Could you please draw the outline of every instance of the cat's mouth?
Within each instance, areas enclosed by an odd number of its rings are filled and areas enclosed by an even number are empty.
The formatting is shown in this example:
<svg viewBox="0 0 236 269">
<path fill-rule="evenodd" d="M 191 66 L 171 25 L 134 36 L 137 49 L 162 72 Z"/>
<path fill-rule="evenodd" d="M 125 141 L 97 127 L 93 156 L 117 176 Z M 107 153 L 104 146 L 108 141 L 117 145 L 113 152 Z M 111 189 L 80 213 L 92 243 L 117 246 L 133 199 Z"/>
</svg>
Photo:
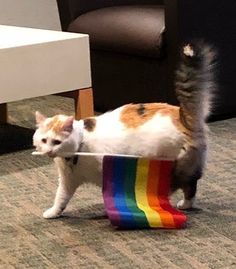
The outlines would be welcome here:
<svg viewBox="0 0 236 269">
<path fill-rule="evenodd" d="M 51 158 L 54 158 L 58 156 L 53 152 L 45 152 L 39 151 L 35 151 L 31 154 L 36 155 L 47 156 Z"/>
<path fill-rule="evenodd" d="M 52 152 L 49 152 L 45 154 L 49 156 L 47 157 L 54 158 L 57 156 L 56 154 Z"/>
</svg>

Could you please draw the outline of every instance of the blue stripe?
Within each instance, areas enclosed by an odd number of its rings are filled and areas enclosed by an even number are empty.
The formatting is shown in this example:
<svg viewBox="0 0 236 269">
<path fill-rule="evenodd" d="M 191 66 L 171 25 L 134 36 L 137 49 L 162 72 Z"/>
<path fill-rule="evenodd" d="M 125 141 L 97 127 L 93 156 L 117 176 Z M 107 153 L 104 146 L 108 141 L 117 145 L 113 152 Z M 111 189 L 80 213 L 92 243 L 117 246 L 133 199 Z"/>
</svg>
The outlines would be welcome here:
<svg viewBox="0 0 236 269">
<path fill-rule="evenodd" d="M 114 199 L 115 205 L 117 209 L 120 213 L 121 219 L 121 226 L 128 228 L 126 227 L 134 228 L 136 227 L 136 223 L 131 210 L 127 207 L 125 193 L 125 186 L 124 182 L 125 178 L 125 158 L 119 157 L 114 157 L 113 162 L 114 160 L 113 173 L 113 177 Z"/>
</svg>

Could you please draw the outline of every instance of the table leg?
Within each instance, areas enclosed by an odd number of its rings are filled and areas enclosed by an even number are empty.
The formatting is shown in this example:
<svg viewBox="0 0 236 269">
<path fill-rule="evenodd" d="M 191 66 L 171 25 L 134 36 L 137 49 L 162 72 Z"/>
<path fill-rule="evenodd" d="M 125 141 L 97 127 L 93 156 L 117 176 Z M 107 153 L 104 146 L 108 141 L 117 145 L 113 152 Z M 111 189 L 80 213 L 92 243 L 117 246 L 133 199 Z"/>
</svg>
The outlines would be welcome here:
<svg viewBox="0 0 236 269">
<path fill-rule="evenodd" d="M 76 91 L 75 106 L 75 117 L 77 120 L 82 119 L 88 117 L 94 116 L 94 107 L 93 96 L 93 92 L 92 88 L 87 88 L 85 89 L 80 89 Z"/>
<path fill-rule="evenodd" d="M 5 103 L 1 104 L 0 105 L 0 124 L 6 124 L 7 122 L 7 104 Z"/>
</svg>

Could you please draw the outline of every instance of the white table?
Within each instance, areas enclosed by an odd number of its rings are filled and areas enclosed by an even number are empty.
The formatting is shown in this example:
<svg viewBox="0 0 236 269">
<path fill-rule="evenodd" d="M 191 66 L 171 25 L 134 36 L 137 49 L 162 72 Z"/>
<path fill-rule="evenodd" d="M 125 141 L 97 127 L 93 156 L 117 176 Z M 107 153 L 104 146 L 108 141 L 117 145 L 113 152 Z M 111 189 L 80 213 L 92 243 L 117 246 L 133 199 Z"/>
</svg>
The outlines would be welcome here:
<svg viewBox="0 0 236 269">
<path fill-rule="evenodd" d="M 56 94 L 63 93 L 74 90 L 73 94 L 78 104 L 76 111 L 77 118 L 93 115 L 93 107 L 91 83 L 89 45 L 88 35 L 46 30 L 0 25 L 0 118 L 0 122 L 5 122 L 7 118 L 6 111 L 6 103 L 19 100 L 52 94 Z"/>
</svg>

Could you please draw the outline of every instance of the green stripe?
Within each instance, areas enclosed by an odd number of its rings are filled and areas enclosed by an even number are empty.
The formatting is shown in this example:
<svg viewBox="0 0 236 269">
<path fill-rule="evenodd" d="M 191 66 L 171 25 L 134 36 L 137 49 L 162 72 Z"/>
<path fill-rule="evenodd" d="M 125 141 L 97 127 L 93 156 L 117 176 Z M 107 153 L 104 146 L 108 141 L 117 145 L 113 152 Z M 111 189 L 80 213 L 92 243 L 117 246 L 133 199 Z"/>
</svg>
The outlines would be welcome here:
<svg viewBox="0 0 236 269">
<path fill-rule="evenodd" d="M 150 227 L 145 214 L 142 210 L 139 209 L 136 203 L 135 190 L 136 173 L 137 165 L 137 159 L 133 158 L 125 158 L 125 176 L 124 187 L 126 204 L 129 209 L 133 214 L 133 217 L 136 223 L 139 227 Z"/>
</svg>

